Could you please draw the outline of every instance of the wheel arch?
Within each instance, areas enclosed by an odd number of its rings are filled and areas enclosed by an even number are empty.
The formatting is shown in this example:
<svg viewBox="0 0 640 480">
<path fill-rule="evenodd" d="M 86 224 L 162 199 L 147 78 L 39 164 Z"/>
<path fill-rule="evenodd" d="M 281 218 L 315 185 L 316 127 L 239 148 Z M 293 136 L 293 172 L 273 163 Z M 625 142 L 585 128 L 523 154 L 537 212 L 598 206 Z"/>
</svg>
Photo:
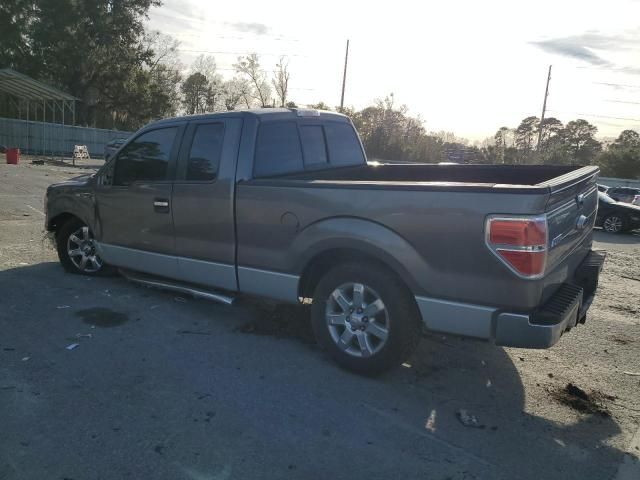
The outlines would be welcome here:
<svg viewBox="0 0 640 480">
<path fill-rule="evenodd" d="M 295 269 L 300 275 L 298 291 L 300 298 L 310 298 L 320 278 L 333 267 L 341 263 L 366 261 L 385 268 L 405 285 L 414 294 L 422 293 L 424 289 L 418 279 L 427 276 L 429 267 L 412 245 L 394 231 L 375 222 L 359 218 L 341 217 L 322 221 L 306 228 L 293 243 L 293 252 L 298 261 Z"/>
<path fill-rule="evenodd" d="M 62 225 L 66 223 L 70 220 L 75 218 L 86 223 L 82 218 L 75 214 L 65 211 L 60 213 L 59 213 L 53 217 L 48 220 L 46 227 L 47 231 L 56 232 Z"/>
</svg>

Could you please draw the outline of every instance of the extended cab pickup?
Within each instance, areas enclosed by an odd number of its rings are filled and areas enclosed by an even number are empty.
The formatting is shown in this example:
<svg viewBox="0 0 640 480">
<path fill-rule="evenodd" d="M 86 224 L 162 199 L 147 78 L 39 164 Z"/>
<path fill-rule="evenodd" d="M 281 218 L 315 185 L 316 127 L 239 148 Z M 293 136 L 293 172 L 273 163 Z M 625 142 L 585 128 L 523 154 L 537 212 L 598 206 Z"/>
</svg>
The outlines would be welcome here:
<svg viewBox="0 0 640 480">
<path fill-rule="evenodd" d="M 61 264 L 70 272 L 97 275 L 115 267 L 132 280 L 231 303 L 236 294 L 255 295 L 282 302 L 311 303 L 311 317 L 317 340 L 343 366 L 359 372 L 376 372 L 398 365 L 410 355 L 420 340 L 421 328 L 489 340 L 498 345 L 532 348 L 550 348 L 565 331 L 584 321 L 596 289 L 605 255 L 592 251 L 592 232 L 597 208 L 596 167 L 530 165 L 369 164 L 351 120 L 340 114 L 310 110 L 267 109 L 167 119 L 148 125 L 132 136 L 96 174 L 48 187 L 46 202 L 46 230 L 54 231 Z"/>
</svg>

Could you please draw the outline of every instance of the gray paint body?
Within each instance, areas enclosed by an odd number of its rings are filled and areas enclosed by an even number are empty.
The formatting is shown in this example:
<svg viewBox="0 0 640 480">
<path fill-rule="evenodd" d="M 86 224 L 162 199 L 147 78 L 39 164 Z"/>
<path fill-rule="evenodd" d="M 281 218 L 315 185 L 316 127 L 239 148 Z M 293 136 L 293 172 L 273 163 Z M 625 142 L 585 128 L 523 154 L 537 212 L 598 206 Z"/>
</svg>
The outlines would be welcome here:
<svg viewBox="0 0 640 480">
<path fill-rule="evenodd" d="M 109 163 L 96 176 L 53 186 L 48 190 L 47 229 L 55 229 L 56 218 L 63 213 L 78 216 L 94 230 L 104 260 L 114 265 L 215 288 L 264 296 L 293 303 L 299 298 L 299 278 L 313 257 L 332 249 L 349 249 L 375 256 L 399 274 L 413 292 L 426 324 L 431 329 L 481 338 L 495 338 L 496 322 L 501 314 L 516 314 L 523 318 L 550 297 L 562 283 L 567 281 L 591 249 L 591 233 L 597 202 L 595 180 L 598 170 L 594 167 L 578 169 L 535 185 L 505 185 L 477 182 L 432 182 L 419 179 L 426 167 L 397 166 L 416 180 L 346 180 L 320 174 L 295 175 L 266 179 L 252 179 L 254 148 L 258 124 L 265 121 L 300 120 L 292 111 L 275 109 L 261 112 L 236 112 L 168 120 L 149 125 L 132 137 L 154 128 L 177 125 L 182 139 L 175 148 L 169 169 L 176 178 L 172 181 L 134 184 L 127 187 L 104 185 Z M 518 278 L 485 246 L 485 221 L 490 214 L 527 215 L 549 213 L 549 238 L 556 243 L 550 251 L 546 276 L 535 280 Z M 198 123 L 224 122 L 226 131 L 218 177 L 212 182 L 184 182 L 188 138 Z M 154 199 L 168 199 L 170 210 L 164 214 L 154 210 Z M 348 122 L 347 117 L 323 113 L 319 119 Z M 588 217 L 585 230 L 576 228 L 576 218 L 582 214 Z M 459 167 L 441 166 L 459 171 Z"/>
</svg>

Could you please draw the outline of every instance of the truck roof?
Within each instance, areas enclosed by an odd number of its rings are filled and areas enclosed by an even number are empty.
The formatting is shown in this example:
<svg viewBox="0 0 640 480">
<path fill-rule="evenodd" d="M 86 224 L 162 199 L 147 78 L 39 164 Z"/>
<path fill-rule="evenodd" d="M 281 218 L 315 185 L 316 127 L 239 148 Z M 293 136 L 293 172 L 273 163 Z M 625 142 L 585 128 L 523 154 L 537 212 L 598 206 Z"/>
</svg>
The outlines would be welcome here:
<svg viewBox="0 0 640 480">
<path fill-rule="evenodd" d="M 339 113 L 321 110 L 302 108 L 261 108 L 257 109 L 249 109 L 210 113 L 167 118 L 154 122 L 148 125 L 155 125 L 167 123 L 172 123 L 179 120 L 200 120 L 219 117 L 240 117 L 255 116 L 262 120 L 277 120 L 290 118 L 293 119 L 301 117 L 317 117 L 345 121 L 349 120 L 347 116 Z"/>
</svg>

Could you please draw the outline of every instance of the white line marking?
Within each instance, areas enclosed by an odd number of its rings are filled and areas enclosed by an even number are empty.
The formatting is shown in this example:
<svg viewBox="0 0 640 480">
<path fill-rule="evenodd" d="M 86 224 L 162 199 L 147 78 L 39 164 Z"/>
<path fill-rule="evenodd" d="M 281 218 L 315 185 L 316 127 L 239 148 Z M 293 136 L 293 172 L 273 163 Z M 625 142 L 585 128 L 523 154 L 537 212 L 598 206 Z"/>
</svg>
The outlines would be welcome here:
<svg viewBox="0 0 640 480">
<path fill-rule="evenodd" d="M 41 215 L 43 216 L 47 216 L 43 212 L 28 204 L 25 204 L 27 207 L 35 211 Z"/>
</svg>

